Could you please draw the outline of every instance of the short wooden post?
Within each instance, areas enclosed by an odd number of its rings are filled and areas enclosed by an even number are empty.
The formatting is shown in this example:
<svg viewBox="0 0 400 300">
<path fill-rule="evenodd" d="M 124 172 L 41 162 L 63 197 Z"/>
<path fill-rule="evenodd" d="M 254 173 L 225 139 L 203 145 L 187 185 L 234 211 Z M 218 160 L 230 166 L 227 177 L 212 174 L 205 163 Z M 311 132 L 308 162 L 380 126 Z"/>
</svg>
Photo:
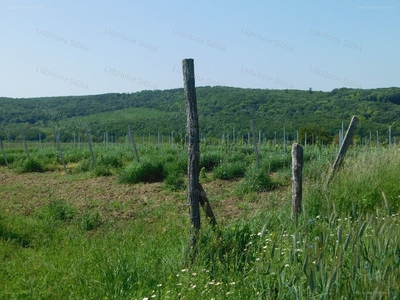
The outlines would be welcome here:
<svg viewBox="0 0 400 300">
<path fill-rule="evenodd" d="M 54 129 L 54 135 L 55 135 L 58 148 L 60 157 L 63 165 L 64 170 L 66 174 L 67 176 L 68 174 L 68 173 L 65 162 L 63 154 L 61 147 L 60 141 L 59 134 L 56 133 L 56 129 Z"/>
<path fill-rule="evenodd" d="M 3 157 L 4 157 L 4 160 L 7 167 L 9 167 L 5 152 L 1 138 L 0 139 L 0 145 Z"/>
<path fill-rule="evenodd" d="M 27 145 L 24 132 L 22 129 L 21 133 L 23 140 L 24 149 L 25 149 L 27 156 L 28 159 L 30 159 L 30 155 Z"/>
<path fill-rule="evenodd" d="M 254 148 L 256 158 L 256 162 L 258 169 L 260 166 L 260 164 L 258 150 L 257 143 L 255 134 L 254 121 L 255 120 L 251 120 L 251 128 L 253 136 L 253 140 Z"/>
<path fill-rule="evenodd" d="M 190 246 L 194 255 L 196 252 L 195 247 L 196 245 L 197 237 L 201 224 L 200 220 L 199 199 L 200 194 L 199 177 L 200 173 L 199 166 L 200 157 L 199 146 L 199 129 L 197 103 L 195 85 L 194 60 L 192 59 L 184 59 L 182 63 L 184 86 L 185 103 L 186 107 L 187 123 L 186 125 L 188 145 L 188 180 L 187 195 L 191 227 Z"/>
<path fill-rule="evenodd" d="M 139 162 L 139 157 L 135 142 L 133 136 L 131 129 L 131 127 L 129 123 L 128 125 L 128 136 L 131 143 L 131 145 L 133 145 L 134 150 L 137 162 Z"/>
<path fill-rule="evenodd" d="M 350 145 L 356 129 L 357 123 L 358 125 L 358 120 L 357 116 L 353 116 L 345 136 L 339 150 L 338 154 L 332 167 L 332 169 L 327 182 L 326 187 L 328 186 L 334 174 L 340 167 L 344 158 L 348 148 Z"/>
<path fill-rule="evenodd" d="M 93 165 L 95 168 L 96 166 L 96 161 L 93 151 L 91 141 L 90 135 L 87 126 L 85 129 L 87 137 L 89 147 L 92 159 Z"/>
<path fill-rule="evenodd" d="M 292 147 L 292 219 L 295 219 L 297 225 L 297 219 L 302 210 L 302 178 L 303 156 L 303 149 L 301 145 L 295 142 Z"/>
</svg>

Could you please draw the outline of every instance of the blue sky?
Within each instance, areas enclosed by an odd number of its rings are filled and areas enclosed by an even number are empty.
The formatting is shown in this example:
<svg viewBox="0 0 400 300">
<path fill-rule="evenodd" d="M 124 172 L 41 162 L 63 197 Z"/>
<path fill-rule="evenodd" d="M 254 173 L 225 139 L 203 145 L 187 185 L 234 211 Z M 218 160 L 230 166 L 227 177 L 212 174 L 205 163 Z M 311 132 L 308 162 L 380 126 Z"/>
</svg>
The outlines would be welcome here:
<svg viewBox="0 0 400 300">
<path fill-rule="evenodd" d="M 285 1 L 239 0 L 223 1 L 123 1 L 62 0 L 12 1 L 0 1 L 0 18 L 2 22 L 0 29 L 0 97 L 31 97 L 98 94 L 114 92 L 127 93 L 143 90 L 181 88 L 183 84 L 181 67 L 183 58 L 193 58 L 195 63 L 196 86 L 219 85 L 249 88 L 316 90 L 330 91 L 335 88 L 345 87 L 366 89 L 371 88 L 399 86 L 400 54 L 400 6 L 398 1 L 289 0 Z"/>
</svg>

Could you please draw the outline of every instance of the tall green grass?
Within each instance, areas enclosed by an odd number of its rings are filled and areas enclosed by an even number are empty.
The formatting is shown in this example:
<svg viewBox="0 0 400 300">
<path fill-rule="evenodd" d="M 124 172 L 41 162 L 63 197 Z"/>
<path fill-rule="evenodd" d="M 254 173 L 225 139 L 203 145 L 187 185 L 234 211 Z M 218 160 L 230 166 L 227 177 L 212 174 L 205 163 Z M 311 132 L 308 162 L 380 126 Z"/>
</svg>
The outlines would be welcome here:
<svg viewBox="0 0 400 300">
<path fill-rule="evenodd" d="M 32 213 L 25 215 L 10 210 L 4 200 L 0 205 L 0 282 L 7 283 L 0 286 L 0 299 L 237 299 L 400 299 L 400 220 L 398 203 L 400 194 L 398 180 L 400 173 L 400 157 L 398 149 L 352 149 L 329 186 L 324 188 L 334 156 L 332 151 L 307 148 L 313 153 L 304 164 L 304 209 L 296 225 L 290 218 L 290 199 L 281 207 L 272 208 L 267 211 L 258 210 L 248 218 L 242 218 L 238 221 L 224 220 L 213 229 L 204 223 L 198 238 L 198 255 L 191 265 L 186 260 L 189 230 L 189 221 L 185 211 L 179 208 L 180 194 L 175 194 L 170 201 L 160 201 L 158 206 L 136 211 L 134 219 L 124 220 L 115 217 L 103 218 L 94 207 L 80 211 L 74 206 L 73 199 L 51 200 L 46 205 L 38 205 Z M 183 177 L 184 169 L 174 149 L 149 167 L 150 163 L 144 159 L 142 163 L 124 160 L 119 170 L 132 171 L 127 178 L 137 178 L 152 168 L 164 176 L 178 172 Z M 266 178 L 259 180 L 259 171 L 271 178 L 263 159 L 262 169 L 249 165 L 242 182 L 258 183 L 249 190 L 269 182 Z M 269 192 L 276 197 L 282 193 L 279 189 Z M 149 149 L 151 158 L 158 153 L 156 149 Z M 224 159 L 219 166 L 214 166 L 214 171 L 229 161 Z M 6 191 L 6 185 L 0 185 L 0 191 Z"/>
</svg>

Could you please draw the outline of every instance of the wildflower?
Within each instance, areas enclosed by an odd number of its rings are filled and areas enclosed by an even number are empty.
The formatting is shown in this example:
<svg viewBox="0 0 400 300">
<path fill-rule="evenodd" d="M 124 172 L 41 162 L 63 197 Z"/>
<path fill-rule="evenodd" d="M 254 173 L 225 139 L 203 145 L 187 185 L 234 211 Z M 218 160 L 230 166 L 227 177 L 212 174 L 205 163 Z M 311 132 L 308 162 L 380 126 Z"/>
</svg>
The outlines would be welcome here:
<svg viewBox="0 0 400 300">
<path fill-rule="evenodd" d="M 185 272 L 189 270 L 187 269 L 182 269 L 181 272 Z"/>
<path fill-rule="evenodd" d="M 193 271 L 192 276 L 196 276 L 198 274 L 194 272 Z"/>
<path fill-rule="evenodd" d="M 161 287 L 162 285 L 163 284 L 158 284 L 157 287 Z"/>
<path fill-rule="evenodd" d="M 155 298 L 157 296 L 154 294 L 150 297 Z"/>
<path fill-rule="evenodd" d="M 227 292 L 226 295 L 232 294 L 234 292 Z"/>
<path fill-rule="evenodd" d="M 230 285 L 235 285 L 235 282 L 231 282 Z"/>
<path fill-rule="evenodd" d="M 285 264 L 285 267 L 289 267 L 289 264 Z"/>
</svg>

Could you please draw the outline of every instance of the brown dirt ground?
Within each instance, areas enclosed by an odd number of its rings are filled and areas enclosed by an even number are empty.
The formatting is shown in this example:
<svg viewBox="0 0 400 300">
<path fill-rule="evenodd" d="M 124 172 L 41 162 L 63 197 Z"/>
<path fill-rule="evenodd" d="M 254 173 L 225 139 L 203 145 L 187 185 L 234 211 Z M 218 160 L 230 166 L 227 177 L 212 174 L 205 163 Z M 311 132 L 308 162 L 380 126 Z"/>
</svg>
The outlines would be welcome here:
<svg viewBox="0 0 400 300">
<path fill-rule="evenodd" d="M 166 201 L 176 207 L 175 212 L 185 214 L 187 210 L 186 191 L 178 192 L 169 192 L 163 189 L 162 183 L 142 184 L 129 185 L 116 183 L 116 176 L 91 178 L 86 175 L 66 175 L 61 172 L 33 173 L 17 174 L 4 167 L 0 167 L 0 209 L 5 212 L 28 215 L 33 213 L 52 201 L 57 200 L 65 200 L 81 211 L 94 208 L 98 210 L 102 219 L 114 218 L 121 219 L 130 219 L 146 215 L 146 212 Z M 238 197 L 232 192 L 239 181 L 228 181 L 216 180 L 202 184 L 210 201 L 218 222 L 250 217 L 257 212 L 287 203 L 291 192 L 286 188 L 267 193 L 261 193 L 250 196 Z"/>
</svg>

